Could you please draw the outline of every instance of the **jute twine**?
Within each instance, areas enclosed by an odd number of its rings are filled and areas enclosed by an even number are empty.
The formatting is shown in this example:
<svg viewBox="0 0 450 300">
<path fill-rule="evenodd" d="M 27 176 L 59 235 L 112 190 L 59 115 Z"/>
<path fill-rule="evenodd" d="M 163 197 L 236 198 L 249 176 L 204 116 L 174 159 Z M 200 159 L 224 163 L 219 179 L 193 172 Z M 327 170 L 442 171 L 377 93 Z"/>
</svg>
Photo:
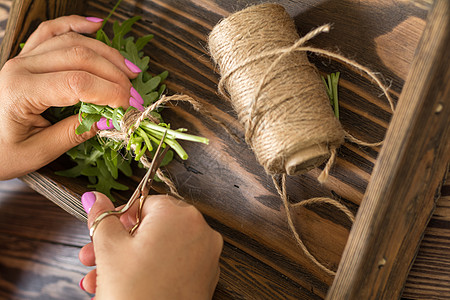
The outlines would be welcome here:
<svg viewBox="0 0 450 300">
<path fill-rule="evenodd" d="M 290 211 L 291 206 L 286 193 L 286 174 L 291 175 L 300 174 L 320 165 L 328 159 L 327 163 L 318 178 L 319 182 L 325 182 L 336 157 L 336 149 L 344 143 L 345 138 L 361 145 L 376 146 L 382 143 L 367 143 L 359 140 L 344 131 L 340 123 L 334 115 L 322 80 L 317 69 L 307 59 L 307 51 L 335 58 L 366 74 L 379 85 L 387 97 L 392 109 L 394 109 L 393 102 L 380 80 L 367 68 L 338 54 L 322 49 L 305 46 L 306 42 L 322 32 L 327 32 L 331 29 L 328 24 L 313 30 L 302 38 L 298 35 L 293 21 L 282 6 L 275 4 L 262 4 L 249 7 L 233 14 L 219 22 L 210 33 L 208 42 L 211 55 L 221 74 L 218 89 L 220 94 L 229 99 L 245 129 L 246 142 L 250 145 L 258 161 L 273 178 L 274 184 L 285 206 L 289 225 L 299 246 L 308 258 L 327 273 L 331 275 L 335 274 L 312 255 L 303 242 L 294 225 Z M 316 198 L 299 202 L 296 206 L 314 205 L 324 203 L 334 206 L 353 221 L 355 217 L 346 207 L 336 200 L 328 198 Z M 281 184 L 275 179 L 281 175 Z"/>
<path fill-rule="evenodd" d="M 143 111 L 133 109 L 128 111 L 122 118 L 119 124 L 121 129 L 119 130 L 114 129 L 108 130 L 101 130 L 96 134 L 101 138 L 106 138 L 121 142 L 122 142 L 125 147 L 127 145 L 132 134 L 139 126 L 142 121 L 146 119 L 158 125 L 159 121 L 151 116 L 150 112 L 151 112 L 164 105 L 165 103 L 173 101 L 182 101 L 190 103 L 195 110 L 202 112 L 204 111 L 200 103 L 191 97 L 186 95 L 177 95 L 167 96 L 163 95 L 161 98 L 148 107 Z M 183 198 L 178 192 L 175 185 L 171 179 L 163 173 L 162 169 L 158 169 L 156 174 L 169 188 L 172 195 L 182 200 Z M 151 160 L 144 154 L 140 159 L 140 161 L 146 169 L 151 167 Z"/>
</svg>

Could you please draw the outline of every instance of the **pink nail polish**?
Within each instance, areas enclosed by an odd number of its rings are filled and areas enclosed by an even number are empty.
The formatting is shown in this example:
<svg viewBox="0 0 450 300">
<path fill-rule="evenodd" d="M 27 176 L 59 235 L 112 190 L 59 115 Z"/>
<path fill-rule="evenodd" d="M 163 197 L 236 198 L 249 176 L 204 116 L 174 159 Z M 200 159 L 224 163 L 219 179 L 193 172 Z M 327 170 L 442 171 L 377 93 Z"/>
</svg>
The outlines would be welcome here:
<svg viewBox="0 0 450 300">
<path fill-rule="evenodd" d="M 101 130 L 103 130 L 114 129 L 114 125 L 113 125 L 111 120 L 105 119 L 107 118 L 102 117 L 96 124 L 98 129 Z M 109 122 L 109 126 L 108 124 Z"/>
<path fill-rule="evenodd" d="M 83 282 L 85 277 L 84 277 L 80 280 L 79 285 L 80 289 L 84 291 L 86 291 L 83 286 Z"/>
<path fill-rule="evenodd" d="M 138 93 L 134 87 L 131 87 L 130 92 L 132 97 L 142 105 L 144 104 L 144 101 L 140 94 Z"/>
<path fill-rule="evenodd" d="M 87 214 L 88 213 L 89 213 L 92 207 L 96 200 L 96 197 L 94 193 L 92 192 L 87 192 L 82 195 L 81 200 L 83 207 Z"/>
<path fill-rule="evenodd" d="M 125 63 L 128 68 L 134 73 L 140 73 L 141 71 L 141 69 L 133 63 L 130 61 L 126 59 L 125 58 Z"/>
<path fill-rule="evenodd" d="M 103 22 L 103 19 L 95 17 L 86 17 L 86 21 L 87 20 L 91 22 L 98 23 Z"/>
<path fill-rule="evenodd" d="M 130 106 L 132 106 L 136 108 L 141 111 L 144 111 L 144 107 L 135 99 L 132 97 L 130 97 L 129 102 Z"/>
</svg>

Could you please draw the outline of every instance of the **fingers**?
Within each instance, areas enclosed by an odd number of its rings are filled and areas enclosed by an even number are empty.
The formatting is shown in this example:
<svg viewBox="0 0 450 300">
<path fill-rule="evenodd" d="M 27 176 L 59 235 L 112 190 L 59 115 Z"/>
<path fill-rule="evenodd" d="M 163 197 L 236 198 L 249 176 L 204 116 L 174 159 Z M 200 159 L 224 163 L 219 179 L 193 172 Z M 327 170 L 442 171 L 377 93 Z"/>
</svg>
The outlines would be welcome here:
<svg viewBox="0 0 450 300">
<path fill-rule="evenodd" d="M 86 266 L 94 266 L 95 264 L 95 254 L 94 250 L 93 243 L 91 242 L 82 247 L 79 253 L 79 259 L 82 264 Z"/>
<path fill-rule="evenodd" d="M 39 25 L 39 26 L 28 39 L 25 44 L 24 48 L 22 50 L 20 56 L 27 53 L 50 38 L 72 31 L 80 33 L 92 33 L 100 29 L 102 20 L 93 18 L 87 18 L 80 16 L 73 15 L 71 16 L 66 16 L 44 22 Z"/>
<path fill-rule="evenodd" d="M 95 294 L 96 290 L 97 273 L 97 269 L 92 269 L 80 282 L 80 288 L 85 291 L 92 294 Z"/>
<path fill-rule="evenodd" d="M 80 101 L 92 103 L 99 105 L 108 105 L 111 107 L 123 107 L 124 109 L 129 108 L 131 83 L 127 83 L 126 86 L 113 82 L 107 80 L 90 73 L 83 71 L 69 71 L 62 72 L 39 74 L 22 77 L 23 80 L 16 83 L 16 88 L 22 90 L 28 85 L 35 87 L 34 89 L 28 91 L 27 96 L 29 107 L 24 108 L 30 110 L 34 114 L 40 114 L 49 107 L 54 106 L 69 106 L 77 104 Z"/>
<path fill-rule="evenodd" d="M 119 247 L 122 242 L 127 242 L 131 237 L 121 223 L 118 217 L 114 216 L 108 216 L 99 223 L 95 231 L 93 238 L 95 249 L 97 255 L 104 251 L 110 251 Z M 98 216 L 105 212 L 114 210 L 114 207 L 111 201 L 103 194 L 94 191 L 95 201 L 88 215 L 88 226 L 90 229 Z"/>
<path fill-rule="evenodd" d="M 89 131 L 77 136 L 75 131 L 79 124 L 78 116 L 74 115 L 63 120 L 38 132 L 22 142 L 20 146 L 24 149 L 34 149 L 33 152 L 39 154 L 32 160 L 24 160 L 24 163 L 27 164 L 27 168 L 33 168 L 35 164 L 37 167 L 45 165 L 72 148 L 89 139 L 95 135 L 97 130 L 95 126 Z"/>
<path fill-rule="evenodd" d="M 26 56 L 19 58 L 23 66 L 31 73 L 36 74 L 56 72 L 71 71 L 81 70 L 95 75 L 106 80 L 117 83 L 125 87 L 131 87 L 128 76 L 134 75 L 131 71 L 127 70 L 122 57 L 113 59 L 118 61 L 114 63 L 110 60 L 104 57 L 90 48 L 85 46 L 75 46 L 61 49 L 53 50 L 41 54 L 30 56 Z"/>
<path fill-rule="evenodd" d="M 89 49 L 113 63 L 123 72 L 129 77 L 132 78 L 136 77 L 141 71 L 136 66 L 125 60 L 125 58 L 121 55 L 119 51 L 97 40 L 77 34 L 78 33 L 70 32 L 48 40 L 35 48 L 26 55 L 29 56 L 33 56 L 57 50 L 71 48 L 79 48 L 81 47 Z M 74 53 L 73 55 L 81 54 L 79 53 Z"/>
</svg>

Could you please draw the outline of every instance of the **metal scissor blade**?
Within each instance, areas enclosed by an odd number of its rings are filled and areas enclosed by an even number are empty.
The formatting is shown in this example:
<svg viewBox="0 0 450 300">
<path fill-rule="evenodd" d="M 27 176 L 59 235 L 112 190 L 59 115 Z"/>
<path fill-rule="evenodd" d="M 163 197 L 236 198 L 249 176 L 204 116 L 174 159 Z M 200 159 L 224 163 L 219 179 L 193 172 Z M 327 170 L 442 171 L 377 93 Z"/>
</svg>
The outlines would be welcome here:
<svg viewBox="0 0 450 300">
<path fill-rule="evenodd" d="M 142 209 L 145 201 L 149 193 L 154 177 L 162 162 L 167 152 L 170 148 L 167 144 L 164 148 L 163 145 L 164 141 L 168 131 L 165 131 L 159 144 L 151 163 L 150 167 L 146 173 L 131 197 L 125 206 L 121 209 L 117 211 L 108 211 L 103 213 L 97 217 L 90 229 L 90 236 L 92 240 L 95 231 L 99 223 L 105 218 L 112 215 L 122 215 L 129 210 L 139 198 L 139 203 L 137 215 L 137 221 L 134 227 L 130 231 L 131 236 L 139 226 L 142 219 Z"/>
</svg>

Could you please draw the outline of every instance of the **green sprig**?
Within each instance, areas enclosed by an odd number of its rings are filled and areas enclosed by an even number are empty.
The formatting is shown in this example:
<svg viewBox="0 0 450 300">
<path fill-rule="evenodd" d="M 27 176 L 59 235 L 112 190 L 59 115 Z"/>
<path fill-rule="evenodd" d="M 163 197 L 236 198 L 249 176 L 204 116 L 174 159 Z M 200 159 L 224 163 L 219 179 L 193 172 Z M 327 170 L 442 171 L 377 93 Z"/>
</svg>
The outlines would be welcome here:
<svg viewBox="0 0 450 300">
<path fill-rule="evenodd" d="M 334 111 L 335 116 L 339 119 L 339 111 L 338 90 L 338 84 L 339 80 L 340 72 L 335 72 L 337 73 L 332 73 L 329 75 L 327 75 L 327 81 L 323 75 L 322 78 L 326 88 L 327 94 L 330 100 L 330 103 Z"/>
</svg>

